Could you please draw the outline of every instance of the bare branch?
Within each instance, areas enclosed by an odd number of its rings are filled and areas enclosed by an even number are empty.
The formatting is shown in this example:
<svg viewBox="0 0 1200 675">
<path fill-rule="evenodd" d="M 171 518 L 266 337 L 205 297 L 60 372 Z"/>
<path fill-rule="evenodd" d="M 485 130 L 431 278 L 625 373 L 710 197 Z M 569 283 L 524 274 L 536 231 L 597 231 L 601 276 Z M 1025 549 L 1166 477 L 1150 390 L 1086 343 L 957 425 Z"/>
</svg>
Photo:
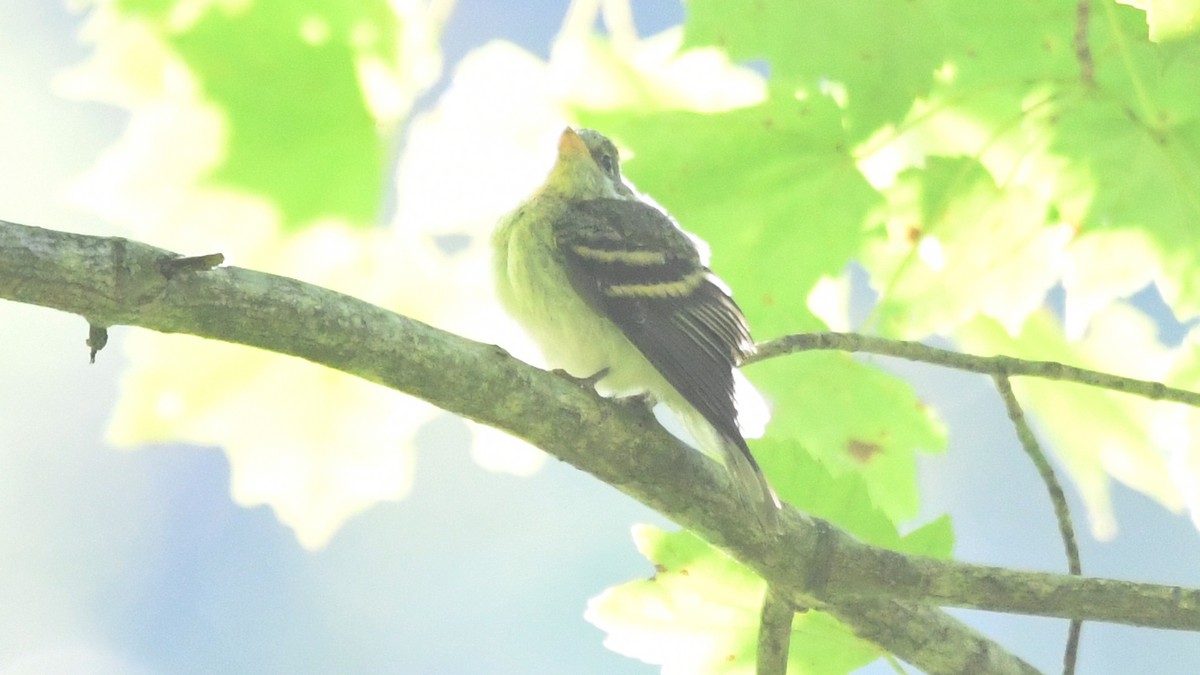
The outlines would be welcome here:
<svg viewBox="0 0 1200 675">
<path fill-rule="evenodd" d="M 1016 430 L 1017 436 L 1025 452 L 1029 456 L 1047 489 L 1056 517 L 1068 562 L 1069 573 L 1074 576 L 1082 575 L 1081 559 L 1071 515 L 1064 491 L 1053 469 L 1030 427 L 1009 380 L 1006 375 L 998 375 L 993 378 L 1005 405 L 1007 413 Z M 1067 642 L 1064 649 L 1064 675 L 1074 675 L 1082 623 L 1078 618 L 1070 622 Z"/>
<path fill-rule="evenodd" d="M 796 352 L 814 350 L 831 350 L 877 354 L 990 375 L 1026 376 L 1073 382 L 1157 400 L 1174 402 L 1200 408 L 1200 393 L 1167 386 L 1163 383 L 1124 377 L 1047 361 L 1029 361 L 1001 355 L 993 356 L 978 356 L 932 347 L 916 342 L 895 340 L 852 333 L 838 333 L 828 332 L 784 336 L 758 345 L 758 352 L 749 362 L 756 362 Z"/>
<path fill-rule="evenodd" d="M 874 548 L 855 542 L 849 551 L 824 552 L 834 558 L 823 562 L 830 570 L 824 586 L 808 587 L 810 593 L 828 600 L 857 596 L 867 598 L 885 597 L 929 604 L 1070 619 L 1077 619 L 1200 632 L 1200 589 L 1015 570 L 910 556 Z"/>
<path fill-rule="evenodd" d="M 756 675 L 786 675 L 793 620 L 795 611 L 789 602 L 775 593 L 769 587 L 764 595 L 757 646 Z"/>
</svg>

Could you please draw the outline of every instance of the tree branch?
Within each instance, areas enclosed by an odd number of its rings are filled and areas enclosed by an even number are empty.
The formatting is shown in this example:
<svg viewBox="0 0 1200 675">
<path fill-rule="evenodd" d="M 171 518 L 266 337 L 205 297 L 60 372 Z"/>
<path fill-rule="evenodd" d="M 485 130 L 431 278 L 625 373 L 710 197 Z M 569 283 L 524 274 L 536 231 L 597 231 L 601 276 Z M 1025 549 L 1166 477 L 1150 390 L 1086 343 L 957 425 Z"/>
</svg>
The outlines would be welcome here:
<svg viewBox="0 0 1200 675">
<path fill-rule="evenodd" d="M 135 325 L 163 332 L 183 333 L 261 348 L 310 360 L 423 399 L 442 408 L 513 433 L 627 493 L 726 550 L 765 579 L 776 594 L 792 604 L 830 612 L 865 636 L 929 673 L 993 672 L 1028 673 L 1031 667 L 945 613 L 926 605 L 944 605 L 1200 631 L 1200 590 L 1024 572 L 905 555 L 863 544 L 828 523 L 787 508 L 781 515 L 781 534 L 763 532 L 735 495 L 721 466 L 684 445 L 659 426 L 644 406 L 603 398 L 569 381 L 513 359 L 498 347 L 473 342 L 342 294 L 283 277 L 232 267 L 164 275 L 159 264 L 178 255 L 128 240 L 65 233 L 0 222 L 0 298 L 50 307 L 81 315 L 95 326 Z"/>
<path fill-rule="evenodd" d="M 993 379 L 1004 402 L 1007 413 L 1023 449 L 1034 465 L 1047 489 L 1059 528 L 1067 559 L 1069 573 L 1074 576 L 1082 575 L 1081 559 L 1069 506 L 1065 494 L 1053 468 L 1039 444 L 1006 375 L 996 375 Z M 1063 670 L 1064 675 L 1074 675 L 1082 624 L 1079 619 L 1073 619 L 1069 625 L 1067 642 L 1064 649 Z"/>
<path fill-rule="evenodd" d="M 768 587 L 765 593 L 760 618 L 756 657 L 756 675 L 786 675 L 794 615 L 796 611 L 786 599 L 779 596 Z"/>
<path fill-rule="evenodd" d="M 1163 383 L 1124 377 L 1047 361 L 1030 361 L 1002 355 L 990 356 L 978 356 L 932 347 L 916 342 L 895 340 L 852 333 L 827 332 L 789 335 L 759 344 L 757 353 L 749 362 L 756 362 L 794 352 L 813 350 L 831 350 L 877 354 L 989 375 L 1028 376 L 1073 382 L 1157 400 L 1174 402 L 1200 408 L 1200 393 L 1167 386 Z"/>
</svg>

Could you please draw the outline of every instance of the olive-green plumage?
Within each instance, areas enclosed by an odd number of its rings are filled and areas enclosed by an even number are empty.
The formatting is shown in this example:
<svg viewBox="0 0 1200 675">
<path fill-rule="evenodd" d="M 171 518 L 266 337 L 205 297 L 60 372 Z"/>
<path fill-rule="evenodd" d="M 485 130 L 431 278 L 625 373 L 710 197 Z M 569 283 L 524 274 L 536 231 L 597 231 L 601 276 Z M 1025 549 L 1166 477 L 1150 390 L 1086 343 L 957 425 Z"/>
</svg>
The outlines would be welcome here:
<svg viewBox="0 0 1200 675">
<path fill-rule="evenodd" d="M 542 188 L 503 221 L 494 234 L 496 282 L 501 302 L 539 344 L 549 365 L 583 378 L 605 372 L 597 386 L 616 394 L 647 392 L 673 410 L 687 426 L 703 452 L 723 462 L 765 525 L 774 526 L 779 503 L 744 441 L 744 429 L 765 425 L 766 411 L 761 399 L 736 368 L 754 348 L 745 319 L 721 282 L 707 268 L 696 241 L 657 206 L 637 194 L 620 176 L 618 152 L 609 140 L 595 131 L 566 129 L 561 136 L 557 160 Z"/>
</svg>

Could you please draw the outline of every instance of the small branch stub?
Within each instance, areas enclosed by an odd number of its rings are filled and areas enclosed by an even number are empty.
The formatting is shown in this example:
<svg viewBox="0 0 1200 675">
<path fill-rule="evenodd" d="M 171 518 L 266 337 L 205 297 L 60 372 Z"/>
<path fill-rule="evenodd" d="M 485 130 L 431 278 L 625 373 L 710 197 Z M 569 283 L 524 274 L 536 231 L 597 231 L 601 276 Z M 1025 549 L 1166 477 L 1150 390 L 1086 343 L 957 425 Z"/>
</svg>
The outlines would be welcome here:
<svg viewBox="0 0 1200 675">
<path fill-rule="evenodd" d="M 89 324 L 89 332 L 86 344 L 90 349 L 89 363 L 94 365 L 96 354 L 106 346 L 108 339 L 108 333 L 106 327 Z"/>
<path fill-rule="evenodd" d="M 165 278 L 172 279 L 180 273 L 208 271 L 224 263 L 224 255 L 220 252 L 199 256 L 169 258 L 162 261 L 159 266 L 161 272 Z"/>
<path fill-rule="evenodd" d="M 208 271 L 224 263 L 224 257 L 222 253 L 213 253 L 199 256 L 182 256 L 168 257 L 161 260 L 158 265 L 158 269 L 163 278 L 171 280 L 183 273 Z M 108 337 L 107 327 L 89 323 L 89 332 L 86 344 L 90 348 L 89 363 L 94 364 L 97 353 L 107 345 Z"/>
</svg>

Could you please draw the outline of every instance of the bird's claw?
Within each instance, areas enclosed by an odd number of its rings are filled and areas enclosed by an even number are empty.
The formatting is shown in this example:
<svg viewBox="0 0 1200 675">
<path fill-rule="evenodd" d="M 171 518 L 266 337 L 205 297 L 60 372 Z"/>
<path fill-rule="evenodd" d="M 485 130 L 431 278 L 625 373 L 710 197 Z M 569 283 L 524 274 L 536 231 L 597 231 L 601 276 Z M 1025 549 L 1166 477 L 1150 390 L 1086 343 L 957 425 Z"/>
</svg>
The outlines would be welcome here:
<svg viewBox="0 0 1200 675">
<path fill-rule="evenodd" d="M 620 404 L 642 406 L 648 409 L 653 409 L 658 402 L 650 392 L 641 392 L 641 393 L 624 396 L 617 399 Z"/>
<path fill-rule="evenodd" d="M 590 376 L 584 377 L 578 377 L 571 374 L 563 369 L 555 369 L 551 372 L 558 376 L 568 380 L 583 388 L 595 389 L 596 384 L 602 379 L 607 376 L 609 372 L 609 368 L 605 368 Z"/>
</svg>

